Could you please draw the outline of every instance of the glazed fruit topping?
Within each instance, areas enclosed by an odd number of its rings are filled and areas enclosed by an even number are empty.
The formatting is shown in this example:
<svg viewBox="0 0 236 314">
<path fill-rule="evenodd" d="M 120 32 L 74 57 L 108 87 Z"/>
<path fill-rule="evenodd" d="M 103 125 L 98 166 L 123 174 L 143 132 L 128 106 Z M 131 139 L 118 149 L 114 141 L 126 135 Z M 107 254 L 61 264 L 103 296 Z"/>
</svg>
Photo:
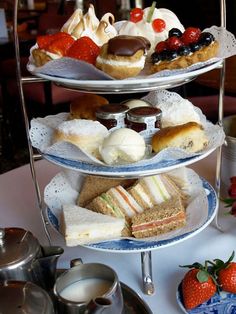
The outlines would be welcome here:
<svg viewBox="0 0 236 314">
<path fill-rule="evenodd" d="M 78 59 L 95 65 L 96 59 L 100 51 L 100 48 L 93 41 L 93 40 L 86 36 L 82 37 L 81 37 L 75 41 L 73 45 L 68 49 L 66 56 Z"/>
<path fill-rule="evenodd" d="M 178 28 L 174 28 L 169 31 L 169 37 L 164 41 L 158 42 L 155 48 L 155 52 L 151 55 L 151 59 L 153 64 L 164 60 L 170 61 L 180 56 L 186 56 L 199 50 L 203 47 L 211 44 L 215 39 L 211 33 L 207 32 L 202 32 L 199 28 L 189 27 L 182 33 Z"/>
<path fill-rule="evenodd" d="M 152 23 L 153 30 L 156 32 L 160 32 L 164 31 L 165 27 L 166 29 L 166 24 L 164 20 L 162 19 L 156 18 L 158 19 L 154 19 Z"/>
<path fill-rule="evenodd" d="M 201 33 L 201 30 L 198 28 L 192 27 L 188 27 L 184 32 L 181 38 L 182 42 L 186 45 L 188 45 L 190 44 L 198 41 Z"/>
<path fill-rule="evenodd" d="M 135 8 L 131 10 L 130 13 L 130 21 L 134 22 L 135 23 L 136 23 L 142 20 L 143 18 L 143 14 L 144 14 L 142 9 L 140 8 Z"/>
</svg>

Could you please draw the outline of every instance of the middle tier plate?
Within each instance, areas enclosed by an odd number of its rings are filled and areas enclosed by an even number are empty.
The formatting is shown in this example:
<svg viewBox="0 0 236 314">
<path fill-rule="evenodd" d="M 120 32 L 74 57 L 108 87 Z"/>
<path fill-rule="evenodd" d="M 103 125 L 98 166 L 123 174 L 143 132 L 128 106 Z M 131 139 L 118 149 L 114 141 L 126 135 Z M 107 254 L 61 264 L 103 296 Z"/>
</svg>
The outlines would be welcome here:
<svg viewBox="0 0 236 314">
<path fill-rule="evenodd" d="M 169 171 L 174 169 L 192 164 L 205 158 L 213 152 L 216 149 L 214 148 L 209 150 L 204 153 L 187 158 L 175 160 L 164 160 L 157 162 L 151 162 L 146 164 L 136 165 L 135 164 L 116 166 L 106 166 L 95 164 L 90 163 L 83 161 L 78 161 L 67 159 L 60 157 L 52 155 L 46 154 L 42 154 L 43 158 L 59 166 L 78 171 L 85 174 L 107 177 L 117 177 L 136 178 L 142 176 L 148 176 L 157 174 Z"/>
</svg>

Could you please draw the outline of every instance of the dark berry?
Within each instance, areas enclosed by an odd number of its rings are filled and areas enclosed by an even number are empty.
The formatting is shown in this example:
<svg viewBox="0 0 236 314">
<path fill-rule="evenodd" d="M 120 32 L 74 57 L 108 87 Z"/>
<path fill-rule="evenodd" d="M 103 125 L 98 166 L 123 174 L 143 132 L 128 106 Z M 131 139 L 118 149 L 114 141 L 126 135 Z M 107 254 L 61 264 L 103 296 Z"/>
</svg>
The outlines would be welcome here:
<svg viewBox="0 0 236 314">
<path fill-rule="evenodd" d="M 209 45 L 215 40 L 214 36 L 212 34 L 208 32 L 202 32 L 202 33 L 199 38 L 199 42 L 200 44 L 208 46 Z"/>
<path fill-rule="evenodd" d="M 151 56 L 151 60 L 153 64 L 157 63 L 157 62 L 161 61 L 160 53 L 154 52 Z"/>
<path fill-rule="evenodd" d="M 191 52 L 195 52 L 201 49 L 202 47 L 202 45 L 198 43 L 191 43 L 193 44 L 189 44 L 191 45 L 189 46 L 191 50 Z"/>
<path fill-rule="evenodd" d="M 178 57 L 178 55 L 177 51 L 173 50 L 169 50 L 171 51 L 166 51 L 166 60 L 169 61 L 170 61 Z"/>
<path fill-rule="evenodd" d="M 230 186 L 229 190 L 228 191 L 229 196 L 233 198 L 236 198 L 236 183 L 232 183 Z"/>
<path fill-rule="evenodd" d="M 190 54 L 191 52 L 191 50 L 189 46 L 183 46 L 178 49 L 178 54 L 181 56 L 186 56 Z"/>
<path fill-rule="evenodd" d="M 182 36 L 182 32 L 177 28 L 173 28 L 169 31 L 168 36 L 169 37 L 176 36 L 177 37 L 181 37 Z"/>
</svg>

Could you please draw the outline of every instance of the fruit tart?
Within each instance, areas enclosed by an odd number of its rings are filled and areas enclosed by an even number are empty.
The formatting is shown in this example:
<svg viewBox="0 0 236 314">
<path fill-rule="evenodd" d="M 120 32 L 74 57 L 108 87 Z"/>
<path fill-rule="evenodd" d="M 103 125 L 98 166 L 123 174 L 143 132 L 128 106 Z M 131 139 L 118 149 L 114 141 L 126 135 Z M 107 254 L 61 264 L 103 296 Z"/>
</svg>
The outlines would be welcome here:
<svg viewBox="0 0 236 314">
<path fill-rule="evenodd" d="M 169 37 L 164 41 L 159 42 L 155 48 L 155 52 L 151 56 L 151 73 L 155 73 L 164 70 L 169 70 L 176 69 L 185 68 L 195 63 L 199 62 L 203 62 L 208 60 L 216 56 L 219 48 L 219 44 L 211 33 L 207 32 L 203 32 L 198 28 L 193 27 L 189 27 L 182 33 L 178 28 L 174 28 L 169 31 Z"/>
</svg>

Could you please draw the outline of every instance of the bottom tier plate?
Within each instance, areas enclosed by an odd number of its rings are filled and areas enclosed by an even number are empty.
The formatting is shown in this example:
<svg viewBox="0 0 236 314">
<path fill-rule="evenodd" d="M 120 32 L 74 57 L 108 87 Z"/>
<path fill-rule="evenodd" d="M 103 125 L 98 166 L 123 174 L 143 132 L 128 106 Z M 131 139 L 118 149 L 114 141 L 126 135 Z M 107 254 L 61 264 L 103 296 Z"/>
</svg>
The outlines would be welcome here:
<svg viewBox="0 0 236 314">
<path fill-rule="evenodd" d="M 94 244 L 86 245 L 86 247 L 96 250 L 105 251 L 112 251 L 115 253 L 131 253 L 147 251 L 154 250 L 176 244 L 192 237 L 200 232 L 204 229 L 211 223 L 215 216 L 217 211 L 218 205 L 218 199 L 215 191 L 211 185 L 204 179 L 202 179 L 203 186 L 206 192 L 208 203 L 208 211 L 207 218 L 203 224 L 199 227 L 191 231 L 169 239 L 164 240 L 148 241 L 140 241 L 127 239 L 123 239 L 101 242 Z M 46 212 L 48 219 L 52 226 L 54 228 L 58 231 L 59 227 L 58 225 L 58 221 L 56 217 L 48 207 Z"/>
</svg>

